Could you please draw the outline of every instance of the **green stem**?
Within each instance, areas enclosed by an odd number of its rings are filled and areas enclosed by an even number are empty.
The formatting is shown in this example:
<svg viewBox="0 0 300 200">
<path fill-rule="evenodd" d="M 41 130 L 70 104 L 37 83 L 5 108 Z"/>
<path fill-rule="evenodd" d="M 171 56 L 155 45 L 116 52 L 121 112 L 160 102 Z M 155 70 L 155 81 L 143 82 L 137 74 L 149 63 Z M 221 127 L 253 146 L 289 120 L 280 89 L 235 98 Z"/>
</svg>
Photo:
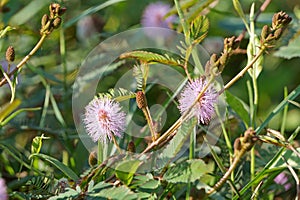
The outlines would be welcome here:
<svg viewBox="0 0 300 200">
<path fill-rule="evenodd" d="M 186 58 L 185 56 L 186 62 L 189 60 L 191 54 L 195 63 L 196 68 L 194 69 L 198 69 L 200 74 L 204 74 L 203 66 L 202 65 L 197 54 L 197 49 L 195 49 L 191 42 L 189 30 L 189 26 L 184 16 L 184 14 L 179 4 L 178 0 L 174 0 L 175 5 L 180 19 L 180 22 L 182 26 L 185 37 L 185 39 L 186 45 L 190 48 L 189 52 L 187 49 Z M 185 65 L 185 70 L 188 77 L 190 80 L 189 74 L 187 71 L 187 69 Z"/>
<path fill-rule="evenodd" d="M 99 139 L 98 142 L 98 151 L 97 155 L 98 165 L 100 165 L 103 161 L 103 148 L 102 143 Z"/>
<path fill-rule="evenodd" d="M 196 127 L 195 125 L 194 130 L 190 135 L 190 142 L 189 155 L 189 159 L 191 160 L 195 158 L 195 154 L 196 140 Z M 190 198 L 191 183 L 189 182 L 187 186 L 186 199 L 187 200 L 191 199 Z"/>
<path fill-rule="evenodd" d="M 67 79 L 67 67 L 66 56 L 66 52 L 65 37 L 64 30 L 62 27 L 60 30 L 60 47 L 61 63 L 62 63 L 64 79 L 63 80 L 64 94 L 67 94 L 68 94 Z M 65 95 L 64 100 L 64 105 L 65 109 L 67 109 L 68 101 L 69 100 L 66 95 Z"/>
<path fill-rule="evenodd" d="M 295 98 L 299 96 L 300 92 L 300 85 L 298 85 L 297 88 L 296 88 L 279 104 L 278 104 L 268 116 L 262 124 L 255 130 L 258 136 L 263 129 L 264 129 L 274 116 L 278 114 L 289 102 L 290 101 L 294 100 Z"/>
<path fill-rule="evenodd" d="M 282 121 L 280 132 L 284 135 L 286 122 L 288 107 L 288 105 L 284 106 Z M 284 87 L 284 98 L 286 99 L 288 95 L 288 91 L 287 87 Z"/>
<path fill-rule="evenodd" d="M 121 153 L 122 155 L 122 151 L 118 143 L 117 142 L 115 137 L 114 134 L 111 134 L 111 135 L 113 142 L 117 149 L 120 155 Z"/>
<path fill-rule="evenodd" d="M 175 5 L 180 19 L 180 22 L 182 26 L 185 37 L 185 41 L 188 46 L 189 46 L 191 42 L 190 43 L 190 38 L 188 24 L 185 19 L 183 12 L 179 4 L 178 0 L 174 0 Z"/>
</svg>

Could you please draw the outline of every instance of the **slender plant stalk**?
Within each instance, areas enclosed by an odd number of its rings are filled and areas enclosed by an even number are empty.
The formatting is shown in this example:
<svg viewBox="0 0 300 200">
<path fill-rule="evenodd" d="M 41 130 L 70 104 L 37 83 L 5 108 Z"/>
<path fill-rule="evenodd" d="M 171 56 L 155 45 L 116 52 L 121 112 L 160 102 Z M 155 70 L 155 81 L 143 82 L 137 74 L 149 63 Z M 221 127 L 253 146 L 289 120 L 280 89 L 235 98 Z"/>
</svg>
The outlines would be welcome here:
<svg viewBox="0 0 300 200">
<path fill-rule="evenodd" d="M 197 131 L 196 133 L 197 129 L 195 125 L 194 129 L 190 135 L 190 142 L 189 155 L 189 159 L 191 160 L 195 158 L 195 154 L 196 140 L 196 135 Z M 187 186 L 186 199 L 187 200 L 191 199 L 190 198 L 191 183 L 189 182 Z"/>
<path fill-rule="evenodd" d="M 21 69 L 21 68 L 31 57 L 31 56 L 35 54 L 38 49 L 39 49 L 46 38 L 47 36 L 47 34 L 43 34 L 38 42 L 35 46 L 30 52 L 28 55 L 23 58 L 21 62 L 17 65 L 15 69 L 11 71 L 8 75 L 9 78 L 20 69 Z M 0 82 L 0 87 L 4 85 L 7 81 L 6 77 L 5 79 L 4 77 Z"/>
<path fill-rule="evenodd" d="M 242 70 L 232 79 L 226 84 L 222 90 L 220 90 L 219 94 L 223 93 L 226 90 L 230 87 L 244 75 L 253 65 L 264 52 L 266 48 L 265 46 L 262 46 L 259 52 L 258 53 L 248 65 L 243 68 L 243 70 Z"/>
<path fill-rule="evenodd" d="M 288 105 L 284 106 L 282 121 L 280 132 L 284 135 L 286 122 L 288 107 Z M 284 87 L 284 98 L 287 98 L 288 94 L 288 90 L 287 87 Z"/>
<path fill-rule="evenodd" d="M 182 10 L 179 4 L 178 0 L 174 0 L 175 5 L 180 19 L 180 22 L 182 26 L 185 37 L 186 43 L 189 47 L 190 44 L 190 38 L 188 25 L 186 21 Z"/>
<path fill-rule="evenodd" d="M 156 139 L 156 132 L 153 125 L 153 121 L 151 116 L 150 111 L 148 107 L 148 106 L 141 108 L 143 112 L 149 127 L 151 133 L 152 141 L 155 141 Z"/>
<path fill-rule="evenodd" d="M 117 142 L 115 137 L 114 134 L 111 134 L 111 135 L 113 142 L 117 149 L 120 155 L 121 153 L 122 155 L 122 151 L 118 143 Z"/>
<path fill-rule="evenodd" d="M 100 165 L 103 161 L 104 160 L 103 157 L 103 145 L 101 141 L 99 139 L 98 142 L 97 146 L 98 145 L 97 147 L 98 149 L 97 148 L 98 152 L 97 155 L 98 165 Z"/>
</svg>

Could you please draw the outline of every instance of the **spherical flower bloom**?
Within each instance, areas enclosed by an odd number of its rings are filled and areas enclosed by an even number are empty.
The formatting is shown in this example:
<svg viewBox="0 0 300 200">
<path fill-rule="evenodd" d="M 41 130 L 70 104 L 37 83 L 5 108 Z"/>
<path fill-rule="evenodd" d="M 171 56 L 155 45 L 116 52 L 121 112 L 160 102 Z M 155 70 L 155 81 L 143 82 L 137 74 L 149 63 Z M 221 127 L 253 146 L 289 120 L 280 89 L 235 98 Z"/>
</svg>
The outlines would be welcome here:
<svg viewBox="0 0 300 200">
<path fill-rule="evenodd" d="M 280 185 L 282 185 L 285 189 L 285 191 L 289 190 L 292 186 L 292 184 L 288 182 L 288 179 L 287 174 L 286 174 L 283 172 L 281 172 L 281 173 L 277 175 L 274 179 L 274 182 Z"/>
<path fill-rule="evenodd" d="M 172 15 L 166 18 L 164 18 L 166 14 L 170 11 L 171 7 L 168 5 L 162 2 L 156 2 L 148 5 L 145 9 L 142 16 L 141 23 L 143 27 L 153 27 L 164 28 L 169 29 L 172 23 L 176 21 L 176 16 Z M 146 31 L 146 33 L 149 37 L 153 37 L 154 38 L 158 36 L 160 36 L 164 38 L 168 37 L 171 33 L 171 31 L 165 30 L 160 30 L 154 29 L 153 31 L 149 30 Z"/>
<path fill-rule="evenodd" d="M 85 113 L 83 121 L 88 134 L 92 139 L 95 142 L 99 140 L 106 144 L 107 138 L 111 141 L 113 136 L 122 137 L 122 135 L 125 130 L 125 112 L 121 111 L 121 107 L 119 103 L 107 97 L 101 98 L 96 98 L 91 101 L 85 108 Z"/>
<path fill-rule="evenodd" d="M 198 119 L 198 123 L 207 124 L 209 123 L 214 113 L 215 113 L 214 108 L 214 104 L 216 103 L 218 96 L 218 94 L 215 89 L 211 86 L 208 87 L 208 88 L 200 98 L 193 108 L 191 110 L 191 116 L 195 117 Z M 188 84 L 183 90 L 180 96 L 179 101 L 179 109 L 182 115 L 183 114 L 193 105 L 193 104 L 199 94 L 206 85 L 207 83 L 205 79 L 203 78 L 198 78 L 188 83 Z"/>
<path fill-rule="evenodd" d="M 7 190 L 7 189 L 4 179 L 0 178 L 0 199 L 3 200 L 7 200 L 8 199 Z"/>
</svg>

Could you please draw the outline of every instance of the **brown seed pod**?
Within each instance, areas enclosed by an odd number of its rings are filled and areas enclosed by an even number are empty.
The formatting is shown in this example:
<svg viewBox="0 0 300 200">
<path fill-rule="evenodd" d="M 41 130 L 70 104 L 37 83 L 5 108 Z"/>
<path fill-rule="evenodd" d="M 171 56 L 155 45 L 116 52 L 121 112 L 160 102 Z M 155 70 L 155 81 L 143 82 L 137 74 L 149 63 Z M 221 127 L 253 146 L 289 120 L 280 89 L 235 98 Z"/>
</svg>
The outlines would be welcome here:
<svg viewBox="0 0 300 200">
<path fill-rule="evenodd" d="M 15 51 L 13 46 L 9 46 L 7 49 L 6 54 L 6 60 L 9 62 L 13 62 L 15 59 Z"/>
</svg>

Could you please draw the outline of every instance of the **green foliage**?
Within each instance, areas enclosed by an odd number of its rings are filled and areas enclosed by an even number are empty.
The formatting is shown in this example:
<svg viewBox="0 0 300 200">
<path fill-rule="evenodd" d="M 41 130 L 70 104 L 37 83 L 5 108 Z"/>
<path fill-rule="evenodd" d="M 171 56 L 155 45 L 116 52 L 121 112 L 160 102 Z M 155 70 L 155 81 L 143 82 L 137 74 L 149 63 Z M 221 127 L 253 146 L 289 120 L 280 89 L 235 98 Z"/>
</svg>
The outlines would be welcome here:
<svg viewBox="0 0 300 200">
<path fill-rule="evenodd" d="M 245 102 L 244 102 L 240 99 L 232 94 L 228 91 L 226 91 L 226 98 L 227 102 L 232 109 L 236 112 L 246 125 L 247 126 L 248 126 L 250 121 L 249 112 L 249 108 Z"/>
<path fill-rule="evenodd" d="M 133 177 L 138 168 L 140 164 L 140 161 L 136 160 L 127 160 L 120 162 L 116 167 L 116 171 L 115 173 L 117 178 L 121 180 L 123 184 L 128 185 L 126 186 L 130 185 L 130 184 L 133 179 Z"/>
<path fill-rule="evenodd" d="M 56 159 L 50 156 L 43 154 L 37 153 L 33 153 L 35 154 L 31 154 L 31 156 L 29 158 L 37 157 L 42 159 L 48 162 L 53 165 L 66 175 L 68 177 L 73 180 L 78 180 L 79 178 L 71 169 L 64 164 L 59 161 Z"/>
<path fill-rule="evenodd" d="M 177 55 L 171 54 L 167 52 L 163 51 L 159 52 L 154 52 L 143 50 L 139 50 L 137 51 L 133 51 L 124 53 L 120 55 L 121 60 L 122 59 L 128 58 L 132 58 L 142 61 L 140 62 L 145 62 L 150 64 L 153 63 L 159 63 L 174 66 L 183 66 L 184 62 L 184 59 L 181 58 Z"/>
<path fill-rule="evenodd" d="M 293 58 L 300 57 L 300 49 L 299 45 L 300 41 L 300 36 L 299 36 L 291 40 L 287 46 L 284 46 L 280 47 L 278 51 L 276 51 L 274 55 L 280 57 L 287 59 L 291 59 Z"/>
<path fill-rule="evenodd" d="M 41 136 L 37 136 L 34 138 L 33 138 L 31 146 L 31 154 L 35 154 L 36 153 L 38 154 L 40 152 L 42 145 L 42 140 L 44 139 L 48 139 L 51 137 L 45 137 L 43 133 Z"/>
<path fill-rule="evenodd" d="M 209 27 L 209 22 L 207 17 L 199 15 L 198 17 L 193 20 L 191 24 L 190 31 L 191 37 L 193 41 L 192 43 L 197 44 L 199 43 L 207 36 Z"/>
<path fill-rule="evenodd" d="M 123 88 L 120 88 L 116 89 L 112 88 L 108 90 L 108 93 L 100 93 L 97 95 L 101 98 L 105 97 L 105 96 L 116 100 L 117 101 L 122 101 L 130 99 L 135 97 L 135 93 L 134 93 Z"/>
<path fill-rule="evenodd" d="M 165 174 L 164 173 L 163 179 L 169 182 L 174 183 L 186 183 L 193 182 L 199 179 L 205 174 L 209 172 L 209 170 L 203 160 L 197 159 L 193 159 L 195 160 L 188 160 L 184 162 L 178 164 L 169 168 Z"/>
<path fill-rule="evenodd" d="M 170 160 L 177 156 L 182 149 L 182 148 L 187 142 L 190 135 L 194 129 L 195 126 L 197 122 L 196 123 L 196 119 L 192 118 L 194 119 L 188 120 L 182 124 L 178 131 L 178 132 L 165 148 L 163 149 L 161 154 L 158 157 L 157 163 L 159 164 L 159 167 L 164 167 L 168 162 L 169 164 Z"/>
</svg>

